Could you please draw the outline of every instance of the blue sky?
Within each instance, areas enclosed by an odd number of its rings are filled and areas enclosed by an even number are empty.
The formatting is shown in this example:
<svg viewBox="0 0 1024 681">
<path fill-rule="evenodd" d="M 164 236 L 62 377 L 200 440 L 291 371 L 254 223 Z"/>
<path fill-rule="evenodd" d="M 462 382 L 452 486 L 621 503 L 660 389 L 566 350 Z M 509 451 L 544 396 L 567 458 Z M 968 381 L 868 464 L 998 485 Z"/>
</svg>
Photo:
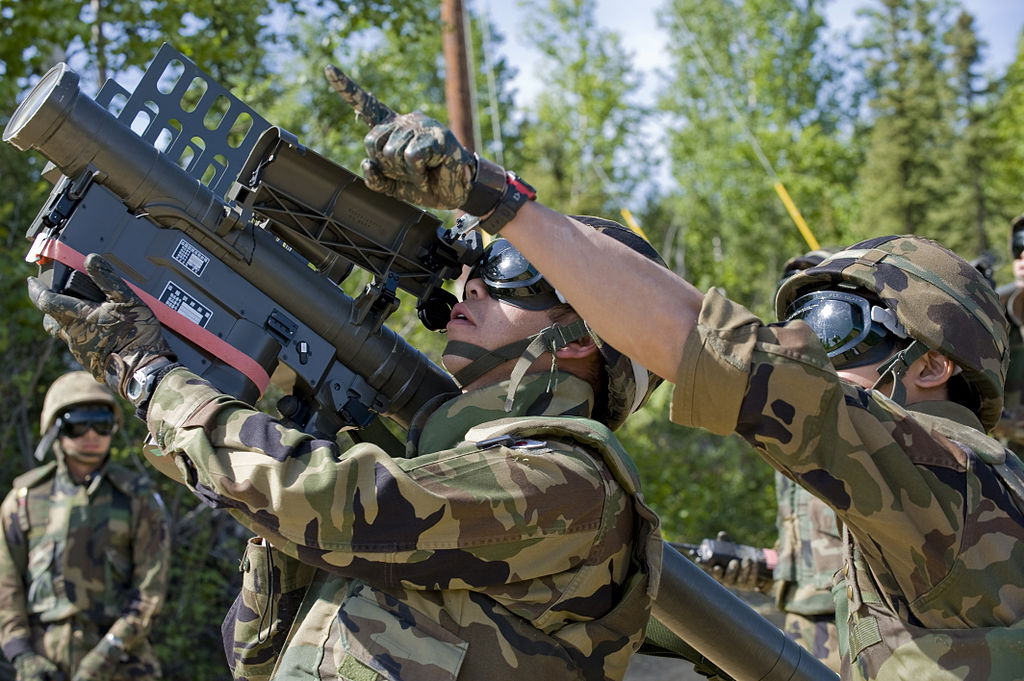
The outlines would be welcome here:
<svg viewBox="0 0 1024 681">
<path fill-rule="evenodd" d="M 598 0 L 598 21 L 603 27 L 617 30 L 623 38 L 626 49 L 633 53 L 636 67 L 647 72 L 662 64 L 661 50 L 665 37 L 657 25 L 656 12 L 667 0 Z M 962 5 L 975 16 L 980 35 L 989 44 L 986 52 L 987 66 L 1000 71 L 1014 58 L 1018 40 L 1024 27 L 1024 0 L 963 0 Z M 493 22 L 501 26 L 506 36 L 506 42 L 502 50 L 520 68 L 515 84 L 519 92 L 520 104 L 529 101 L 541 86 L 536 67 L 536 51 L 530 47 L 529 39 L 521 27 L 523 14 L 517 0 L 464 0 L 467 5 L 489 14 Z M 856 32 L 857 24 L 854 14 L 857 8 L 867 4 L 878 6 L 877 2 L 865 0 L 832 0 L 827 11 L 830 26 L 834 29 L 847 28 Z"/>
</svg>

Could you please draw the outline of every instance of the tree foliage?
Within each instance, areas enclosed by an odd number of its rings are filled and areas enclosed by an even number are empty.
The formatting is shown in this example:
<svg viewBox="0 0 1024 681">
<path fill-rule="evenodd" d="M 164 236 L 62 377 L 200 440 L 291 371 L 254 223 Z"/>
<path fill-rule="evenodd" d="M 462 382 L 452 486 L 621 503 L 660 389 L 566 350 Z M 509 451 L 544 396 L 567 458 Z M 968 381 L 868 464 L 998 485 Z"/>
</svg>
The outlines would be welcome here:
<svg viewBox="0 0 1024 681">
<path fill-rule="evenodd" d="M 699 287 L 724 286 L 732 296 L 763 312 L 768 308 L 782 264 L 793 255 L 808 250 L 775 190 L 775 183 L 783 183 L 820 243 L 833 244 L 849 240 L 849 218 L 853 211 L 850 189 L 860 151 L 851 134 L 855 110 L 834 56 L 826 47 L 819 1 L 767 0 L 706 3 L 696 0 L 672 0 L 661 19 L 669 39 L 667 65 L 659 102 L 674 185 L 668 201 L 675 254 L 682 259 L 670 263 Z"/>
<path fill-rule="evenodd" d="M 597 25 L 595 0 L 537 0 L 525 4 L 523 30 L 531 35 L 542 56 L 538 69 L 543 73 L 544 87 L 526 112 L 521 173 L 543 189 L 544 202 L 570 214 L 616 215 L 625 202 L 630 202 L 647 166 L 644 162 L 644 140 L 639 136 L 644 109 L 635 105 L 640 78 L 619 34 Z"/>
</svg>

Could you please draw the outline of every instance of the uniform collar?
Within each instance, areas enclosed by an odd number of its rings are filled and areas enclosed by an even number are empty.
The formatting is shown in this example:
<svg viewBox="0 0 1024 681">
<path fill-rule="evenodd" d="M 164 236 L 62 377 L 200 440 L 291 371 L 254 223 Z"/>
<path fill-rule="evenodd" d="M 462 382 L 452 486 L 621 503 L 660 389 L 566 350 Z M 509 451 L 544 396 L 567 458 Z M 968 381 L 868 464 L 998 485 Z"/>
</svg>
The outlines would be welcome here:
<svg viewBox="0 0 1024 681">
<path fill-rule="evenodd" d="M 88 493 L 92 493 L 106 474 L 110 464 L 111 459 L 109 451 L 102 464 L 94 471 L 81 483 L 76 483 L 71 476 L 66 463 L 67 454 L 63 449 L 58 442 L 54 444 L 54 451 L 58 469 L 58 479 L 62 485 L 67 485 L 67 490 L 72 491 L 74 487 L 79 486 L 85 487 Z"/>
<path fill-rule="evenodd" d="M 942 400 L 929 400 L 907 405 L 906 409 L 911 412 L 916 412 L 949 420 L 967 426 L 984 433 L 985 429 L 977 415 L 966 407 L 954 402 Z"/>
<path fill-rule="evenodd" d="M 594 393 L 589 383 L 569 373 L 557 372 L 553 378 L 546 372 L 526 376 L 518 386 L 511 412 L 505 412 L 504 407 L 509 381 L 505 381 L 461 394 L 444 403 L 427 418 L 419 439 L 418 448 L 419 453 L 429 453 L 450 448 L 463 441 L 466 432 L 479 424 L 502 418 L 531 416 L 564 416 L 591 417 L 594 404 Z M 553 390 L 548 392 L 549 380 Z"/>
</svg>

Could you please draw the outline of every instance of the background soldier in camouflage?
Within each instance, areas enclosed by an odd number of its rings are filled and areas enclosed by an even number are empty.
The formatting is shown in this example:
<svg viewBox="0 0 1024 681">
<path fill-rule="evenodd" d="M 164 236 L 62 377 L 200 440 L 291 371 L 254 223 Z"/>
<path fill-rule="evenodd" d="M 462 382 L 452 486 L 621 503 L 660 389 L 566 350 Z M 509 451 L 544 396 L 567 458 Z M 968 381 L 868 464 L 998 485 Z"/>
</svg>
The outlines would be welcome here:
<svg viewBox="0 0 1024 681">
<path fill-rule="evenodd" d="M 1024 216 L 1020 216 L 1012 221 L 1010 231 L 1010 248 L 1014 281 L 999 287 L 998 292 L 1010 323 L 1009 334 L 1010 359 L 1005 385 L 1003 415 L 993 432 L 1019 455 L 1024 451 L 1024 390 L 1024 337 L 1021 330 L 1024 325 Z"/>
<path fill-rule="evenodd" d="M 50 442 L 56 459 L 18 477 L 0 508 L 4 536 L 0 546 L 0 647 L 16 668 L 18 681 L 69 679 L 73 681 L 113 681 L 160 678 L 160 667 L 146 636 L 165 598 L 170 551 L 167 513 L 147 477 L 109 461 L 110 438 L 120 421 L 120 408 L 112 393 L 84 370 L 63 375 L 47 391 L 41 416 L 42 443 L 36 454 L 42 459 Z"/>
<path fill-rule="evenodd" d="M 775 548 L 777 560 L 773 573 L 774 581 L 766 583 L 759 578 L 759 571 L 751 559 L 733 560 L 725 568 L 717 567 L 710 572 L 718 581 L 731 588 L 773 594 L 777 608 L 784 614 L 783 630 L 794 640 L 835 671 L 840 671 L 838 631 L 835 620 L 835 608 L 831 591 L 834 573 L 842 567 L 842 541 L 834 512 L 822 501 L 777 470 L 775 477 L 777 504 L 776 524 L 778 536 Z M 792 258 L 785 263 L 778 287 L 797 273 L 822 262 L 833 251 L 815 250 Z"/>
<path fill-rule="evenodd" d="M 786 323 L 767 325 L 714 288 L 705 295 L 679 276 L 644 259 L 579 223 L 522 196 L 510 173 L 507 188 L 482 215 L 482 229 L 499 228 L 607 340 L 663 377 L 675 377 L 672 420 L 722 434 L 738 432 L 770 463 L 831 506 L 844 526 L 844 565 L 836 589 L 837 621 L 849 624 L 840 634 L 844 677 L 874 679 L 1021 679 L 1024 639 L 1024 467 L 1014 454 L 986 435 L 999 419 L 1008 352 L 1005 316 L 994 290 L 974 267 L 932 241 L 917 237 L 881 237 L 854 245 L 788 280 L 778 295 L 777 310 Z M 424 205 L 452 208 L 474 204 L 481 160 L 453 166 L 438 156 L 454 137 L 438 121 L 398 117 L 379 121 L 367 136 L 363 171 L 371 188 L 402 193 Z M 452 194 L 449 190 L 468 177 L 468 191 Z"/>
<path fill-rule="evenodd" d="M 337 443 L 294 430 L 214 389 L 211 385 L 167 359 L 170 352 L 151 313 L 98 255 L 87 257 L 87 271 L 109 299 L 101 305 L 52 293 L 30 278 L 30 297 L 47 315 L 47 327 L 65 339 L 79 360 L 118 389 L 152 372 L 154 392 L 143 390 L 134 403 L 162 452 L 152 454 L 158 466 L 173 458 L 170 471 L 207 502 L 226 509 L 261 536 L 251 541 L 243 561 L 244 587 L 224 625 L 226 651 L 236 678 L 265 679 L 622 679 L 632 654 L 642 642 L 660 572 L 661 546 L 657 517 L 643 504 L 633 466 L 610 431 L 645 402 L 659 380 L 589 332 L 582 320 L 506 241 L 493 241 L 468 277 L 463 301 L 453 308 L 443 360 L 465 390 L 424 407 L 410 432 L 411 458 L 396 459 L 374 444 L 362 443 L 342 451 Z M 658 258 L 649 244 L 618 224 L 580 217 L 645 258 Z"/>
</svg>

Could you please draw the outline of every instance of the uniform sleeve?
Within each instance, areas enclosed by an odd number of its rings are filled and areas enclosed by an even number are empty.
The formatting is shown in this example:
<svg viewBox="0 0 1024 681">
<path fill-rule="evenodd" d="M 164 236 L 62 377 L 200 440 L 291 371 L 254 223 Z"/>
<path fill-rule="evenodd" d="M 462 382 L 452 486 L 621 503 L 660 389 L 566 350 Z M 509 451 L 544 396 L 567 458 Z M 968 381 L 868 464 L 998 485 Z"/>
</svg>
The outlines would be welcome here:
<svg viewBox="0 0 1024 681">
<path fill-rule="evenodd" d="M 119 617 L 110 627 L 109 634 L 121 640 L 124 647 L 129 648 L 138 640 L 147 636 L 151 628 L 154 616 L 158 613 L 166 597 L 171 549 L 168 514 L 158 494 L 148 483 L 140 486 L 132 500 L 133 512 L 133 526 L 132 547 L 133 571 L 131 597 Z"/>
<path fill-rule="evenodd" d="M 0 517 L 3 529 L 3 540 L 0 544 L 0 648 L 9 660 L 22 653 L 32 651 L 32 639 L 26 607 L 26 598 L 23 577 L 27 571 L 27 540 L 18 521 L 17 508 L 18 501 L 17 490 L 12 490 L 0 506 Z"/>
<path fill-rule="evenodd" d="M 364 443 L 342 452 L 335 442 L 320 440 L 294 430 L 216 390 L 186 370 L 176 368 L 161 381 L 151 401 L 147 420 L 155 443 L 175 461 L 192 492 L 213 505 L 226 508 L 244 525 L 270 540 L 274 547 L 307 563 L 340 574 L 415 588 L 445 588 L 496 585 L 558 573 L 574 568 L 591 556 L 605 531 L 628 505 L 607 471 L 589 455 L 569 447 L 514 451 L 500 446 L 482 449 L 470 446 L 409 459 L 393 459 L 377 446 Z"/>
<path fill-rule="evenodd" d="M 684 425 L 704 427 L 721 434 L 733 431 L 745 438 L 774 468 L 783 471 L 835 510 L 861 540 L 862 549 L 879 574 L 891 575 L 893 581 L 883 586 L 911 600 L 935 587 L 955 562 L 964 527 L 966 484 L 964 453 L 944 438 L 936 438 L 896 404 L 839 380 L 817 339 L 804 323 L 764 325 L 750 313 L 713 289 L 707 296 L 695 331 L 688 341 L 674 394 L 672 419 Z"/>
</svg>

